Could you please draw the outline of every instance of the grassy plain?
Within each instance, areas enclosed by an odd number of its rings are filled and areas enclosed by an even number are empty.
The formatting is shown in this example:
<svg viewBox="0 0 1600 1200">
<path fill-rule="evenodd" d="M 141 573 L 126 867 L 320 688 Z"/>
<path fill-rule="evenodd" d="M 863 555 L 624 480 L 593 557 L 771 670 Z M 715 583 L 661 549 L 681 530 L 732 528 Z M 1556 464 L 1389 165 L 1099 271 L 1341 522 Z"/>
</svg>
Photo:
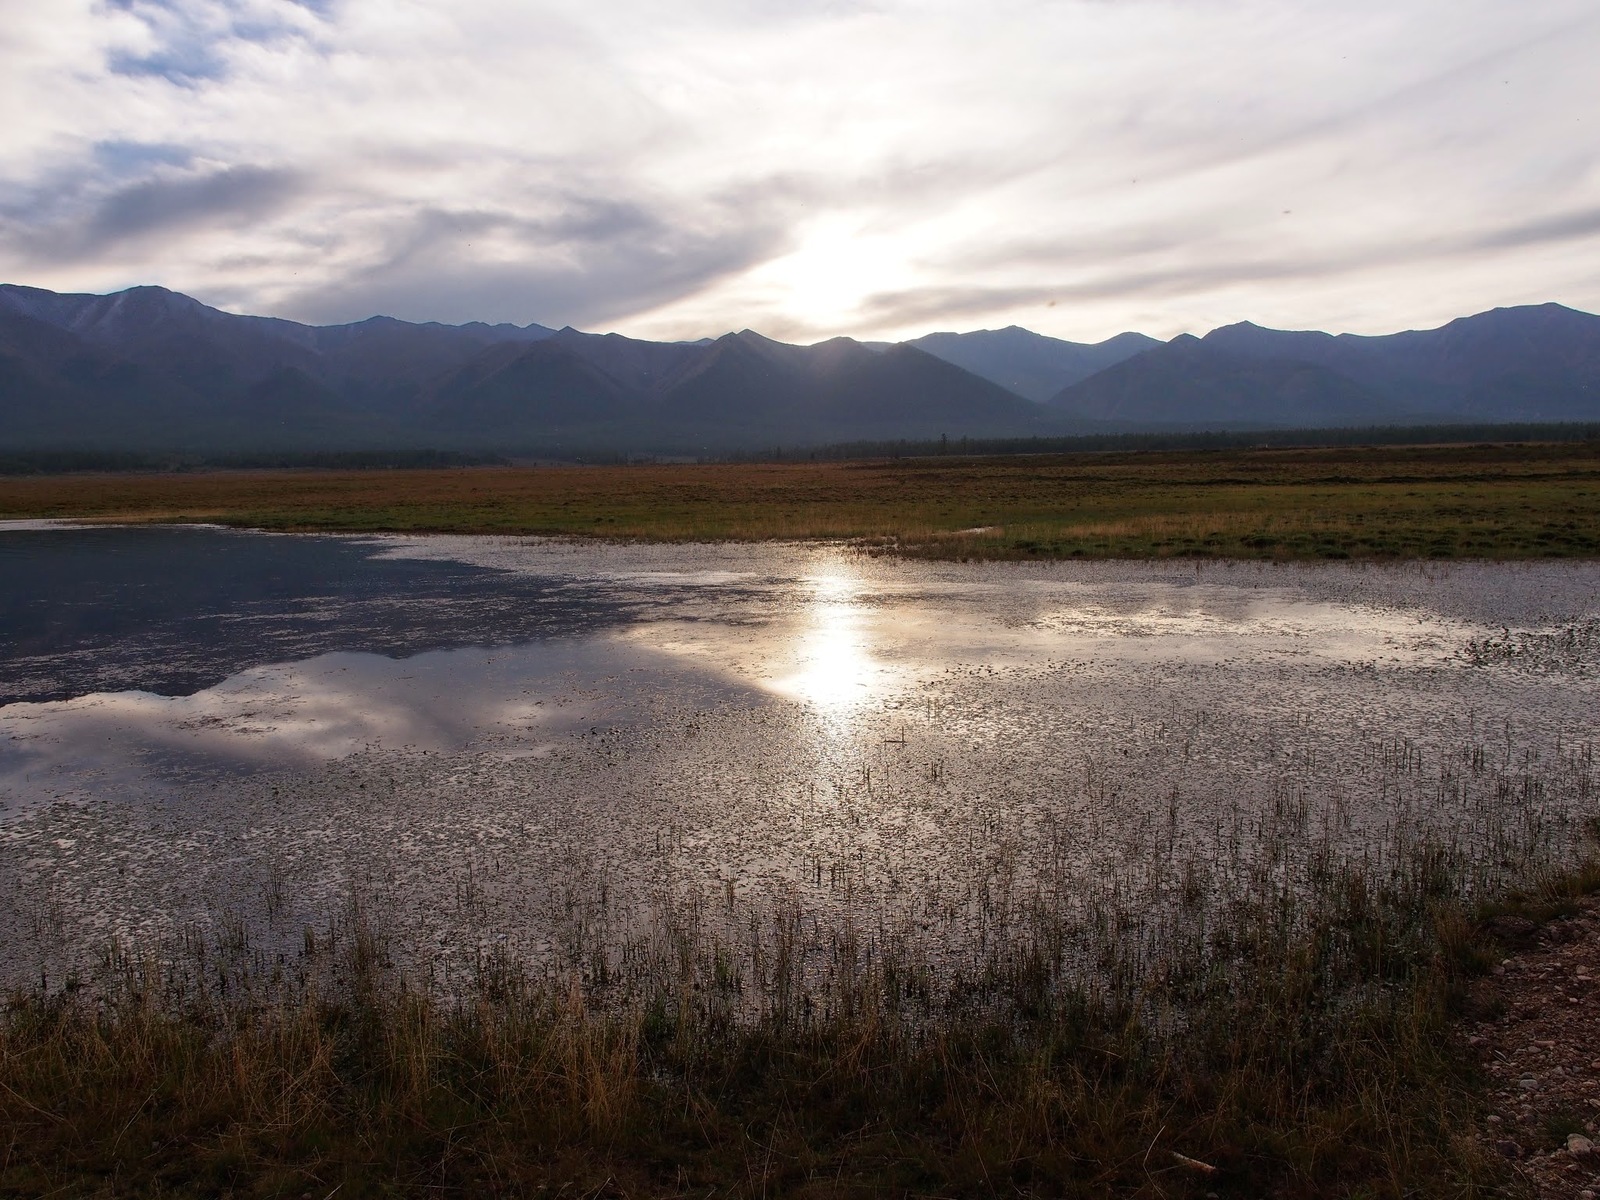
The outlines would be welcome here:
<svg viewBox="0 0 1600 1200">
<path fill-rule="evenodd" d="M 981 559 L 1206 556 L 1257 558 L 1517 558 L 1600 555 L 1600 443 L 1348 447 L 974 458 L 928 458 L 836 463 L 707 464 L 362 471 L 270 471 L 0 478 L 0 518 L 63 517 L 135 522 L 205 521 L 278 530 L 574 534 L 617 539 L 677 540 L 856 539 L 920 557 Z"/>
</svg>

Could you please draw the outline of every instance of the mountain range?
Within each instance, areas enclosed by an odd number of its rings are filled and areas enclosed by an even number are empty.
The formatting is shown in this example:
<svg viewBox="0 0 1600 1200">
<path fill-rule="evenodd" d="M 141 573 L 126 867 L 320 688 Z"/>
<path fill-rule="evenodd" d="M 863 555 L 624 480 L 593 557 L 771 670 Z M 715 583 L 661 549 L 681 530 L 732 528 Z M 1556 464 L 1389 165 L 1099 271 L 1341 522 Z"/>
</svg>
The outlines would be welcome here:
<svg viewBox="0 0 1600 1200">
<path fill-rule="evenodd" d="M 807 347 L 780 343 L 748 330 L 702 341 L 662 343 L 532 325 L 407 323 L 383 316 L 336 327 L 229 314 L 160 287 L 138 287 L 108 295 L 65 294 L 0 284 L 0 449 L 245 451 L 330 450 L 417 447 L 502 453 L 697 453 L 869 440 L 1020 436 L 1091 432 L 1600 419 L 1600 317 L 1553 304 L 1494 310 L 1428 330 L 1373 337 L 1270 330 L 1246 322 L 1165 342 L 1131 332 L 1091 345 L 1050 338 L 1020 328 L 931 335 L 888 346 L 838 338 Z"/>
</svg>

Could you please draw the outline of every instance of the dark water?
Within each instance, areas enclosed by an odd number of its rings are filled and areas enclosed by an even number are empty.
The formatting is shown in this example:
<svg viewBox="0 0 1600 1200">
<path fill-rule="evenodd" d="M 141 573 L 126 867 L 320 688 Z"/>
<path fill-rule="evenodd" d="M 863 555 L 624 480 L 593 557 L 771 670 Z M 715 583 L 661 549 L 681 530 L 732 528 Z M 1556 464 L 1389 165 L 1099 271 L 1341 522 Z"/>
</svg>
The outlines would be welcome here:
<svg viewBox="0 0 1600 1200">
<path fill-rule="evenodd" d="M 633 619 L 633 606 L 567 579 L 545 578 L 461 562 L 378 557 L 383 543 L 336 537 L 273 537 L 208 528 L 180 527 L 0 531 L 0 703 L 62 700 L 93 693 L 136 689 L 170 697 L 193 694 L 253 666 L 304 659 L 332 651 L 357 651 L 396 657 L 471 645 L 499 645 L 589 633 Z"/>
</svg>

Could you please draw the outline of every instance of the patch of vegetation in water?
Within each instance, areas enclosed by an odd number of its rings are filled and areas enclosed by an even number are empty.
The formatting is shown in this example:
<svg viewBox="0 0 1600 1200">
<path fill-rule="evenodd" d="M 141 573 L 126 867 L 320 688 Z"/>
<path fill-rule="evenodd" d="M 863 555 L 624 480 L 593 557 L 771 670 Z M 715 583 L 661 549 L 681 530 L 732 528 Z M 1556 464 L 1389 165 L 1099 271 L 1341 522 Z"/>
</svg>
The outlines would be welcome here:
<svg viewBox="0 0 1600 1200">
<path fill-rule="evenodd" d="M 93 973 L 13 995 L 0 1028 L 0 1190 L 9 1195 L 381 1195 L 425 1193 L 623 1195 L 1423 1195 L 1470 1194 L 1505 1182 L 1505 1165 L 1473 1135 L 1476 1079 L 1452 1029 L 1469 980 L 1498 961 L 1497 931 L 1549 918 L 1600 886 L 1592 844 L 1562 847 L 1548 822 L 1518 822 L 1508 802 L 1500 842 L 1479 855 L 1447 840 L 1409 841 L 1401 828 L 1384 860 L 1334 851 L 1287 792 L 1262 820 L 1263 839 L 1228 860 L 1163 863 L 1148 880 L 1115 879 L 1093 897 L 994 895 L 995 921 L 963 960 L 940 959 L 864 914 L 828 924 L 792 905 L 750 920 L 747 942 L 729 941 L 697 906 L 666 903 L 639 939 L 612 956 L 576 941 L 560 965 L 539 974 L 488 950 L 446 991 L 396 965 L 406 956 L 373 908 L 359 902 L 303 936 L 296 955 L 265 954 L 242 923 L 138 953 L 110 946 Z M 1494 862 L 1537 853 L 1551 863 L 1506 879 Z M 1588 752 L 1565 763 L 1590 781 Z"/>
</svg>

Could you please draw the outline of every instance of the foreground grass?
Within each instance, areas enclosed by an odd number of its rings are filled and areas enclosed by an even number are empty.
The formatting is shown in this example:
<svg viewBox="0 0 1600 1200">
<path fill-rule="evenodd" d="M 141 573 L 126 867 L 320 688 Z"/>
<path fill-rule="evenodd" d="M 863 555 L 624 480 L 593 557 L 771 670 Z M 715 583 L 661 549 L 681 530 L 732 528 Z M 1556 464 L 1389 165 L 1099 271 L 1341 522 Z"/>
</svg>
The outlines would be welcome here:
<svg viewBox="0 0 1600 1200">
<path fill-rule="evenodd" d="M 664 540 L 845 538 L 924 558 L 1000 558 L 1220 556 L 1246 558 L 1520 558 L 1600 555 L 1600 443 L 1577 444 L 1385 447 L 742 465 L 674 465 L 322 472 L 223 472 L 188 475 L 89 476 L 0 479 L 0 518 L 55 517 L 147 522 L 200 520 L 277 530 L 517 533 Z"/>
<path fill-rule="evenodd" d="M 1260 803 L 1197 815 L 1210 833 L 1179 837 L 1179 796 L 1123 849 L 1029 873 L 1004 854 L 975 876 L 968 915 L 926 893 L 901 911 L 781 890 L 749 907 L 663 876 L 646 900 L 565 893 L 546 959 L 521 964 L 487 951 L 440 978 L 427 926 L 385 927 L 382 889 L 302 929 L 272 887 L 264 921 L 220 909 L 213 932 L 186 926 L 165 943 L 68 959 L 4 964 L 38 985 L 13 995 L 0 1016 L 0 1196 L 382 1196 L 386 1195 L 1399 1197 L 1504 1194 L 1510 1168 L 1475 1137 L 1479 1080 L 1455 1027 L 1473 1000 L 1469 982 L 1497 963 L 1504 946 L 1600 888 L 1600 796 L 1591 744 L 1515 745 L 1508 734 L 1426 753 L 1399 736 L 1364 747 L 1361 790 L 1381 792 L 1383 818 L 1316 801 L 1291 769 Z M 488 922 L 456 950 L 499 944 Z"/>
<path fill-rule="evenodd" d="M 1099 985 L 1069 982 L 1038 923 L 977 973 L 944 984 L 924 964 L 841 941 L 827 977 L 805 981 L 776 958 L 760 979 L 728 977 L 713 948 L 676 944 L 650 987 L 613 996 L 594 980 L 533 981 L 503 963 L 482 961 L 472 988 L 448 1001 L 411 989 L 388 964 L 383 938 L 358 911 L 297 966 L 242 964 L 222 947 L 192 947 L 187 963 L 107 959 L 112 983 L 93 992 L 15 995 L 0 1028 L 0 1193 L 10 1196 L 749 1195 L 1374 1196 L 1499 1194 L 1507 1173 L 1472 1137 L 1474 1079 L 1451 1031 L 1468 979 L 1494 961 L 1506 912 L 1548 920 L 1600 886 L 1597 862 L 1472 909 L 1453 897 L 1447 865 L 1422 852 L 1381 886 L 1348 869 L 1329 869 L 1304 910 L 1267 886 L 1205 932 L 1203 957 L 1177 955 L 1158 969 L 1102 960 Z"/>
</svg>

